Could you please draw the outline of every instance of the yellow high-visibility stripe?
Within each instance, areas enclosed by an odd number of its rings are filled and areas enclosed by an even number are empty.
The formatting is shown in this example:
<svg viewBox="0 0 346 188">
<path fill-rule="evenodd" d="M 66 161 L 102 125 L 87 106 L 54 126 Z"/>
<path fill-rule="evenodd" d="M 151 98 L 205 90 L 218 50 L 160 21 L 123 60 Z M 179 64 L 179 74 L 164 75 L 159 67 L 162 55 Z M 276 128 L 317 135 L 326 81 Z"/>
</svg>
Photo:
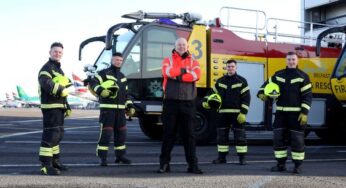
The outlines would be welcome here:
<svg viewBox="0 0 346 188">
<path fill-rule="evenodd" d="M 215 87 L 211 88 L 213 89 L 214 93 L 218 93 L 218 91 Z"/>
<path fill-rule="evenodd" d="M 249 110 L 249 106 L 245 105 L 246 104 L 241 104 L 241 107 L 245 109 Z"/>
<path fill-rule="evenodd" d="M 237 83 L 239 84 L 233 84 L 231 87 L 232 89 L 237 88 L 242 86 L 242 83 Z"/>
<path fill-rule="evenodd" d="M 227 85 L 220 83 L 218 83 L 218 86 L 222 88 L 227 89 Z"/>
<path fill-rule="evenodd" d="M 287 150 L 283 150 L 279 151 L 274 151 L 275 158 L 286 158 L 287 156 Z"/>
<path fill-rule="evenodd" d="M 41 109 L 45 109 L 58 108 L 66 108 L 64 104 L 60 104 L 54 103 L 56 104 L 43 104 L 39 105 L 41 106 Z"/>
<path fill-rule="evenodd" d="M 276 79 L 277 81 L 285 83 L 285 79 L 281 77 L 277 76 L 276 75 Z"/>
<path fill-rule="evenodd" d="M 56 95 L 59 88 L 59 84 L 57 83 L 53 85 L 55 86 L 54 87 L 52 91 L 53 94 Z"/>
<path fill-rule="evenodd" d="M 95 78 L 99 80 L 99 83 L 103 83 L 103 80 L 101 76 L 97 74 L 96 74 Z"/>
<path fill-rule="evenodd" d="M 219 113 L 239 113 L 240 111 L 240 109 L 221 109 L 220 108 Z"/>
<path fill-rule="evenodd" d="M 306 85 L 299 90 L 302 92 L 303 92 L 311 88 L 312 87 L 311 83 L 310 83 Z"/>
<path fill-rule="evenodd" d="M 103 87 L 101 85 L 97 85 L 94 89 L 93 91 L 96 93 L 99 87 Z"/>
<path fill-rule="evenodd" d="M 114 76 L 108 75 L 106 75 L 106 77 L 108 80 L 112 80 L 117 81 L 117 80 Z"/>
<path fill-rule="evenodd" d="M 100 108 L 106 108 L 121 109 L 125 109 L 125 105 L 111 104 L 100 104 Z"/>
<path fill-rule="evenodd" d="M 242 94 L 249 90 L 249 87 L 248 86 L 246 87 L 241 90 L 241 94 Z"/>
<path fill-rule="evenodd" d="M 130 100 L 128 100 L 125 102 L 125 106 L 130 105 L 128 104 L 132 104 L 134 103 Z"/>
<path fill-rule="evenodd" d="M 217 148 L 218 152 L 228 152 L 229 150 L 229 146 L 227 145 L 217 145 Z"/>
<path fill-rule="evenodd" d="M 39 156 L 53 157 L 53 155 L 52 148 L 42 147 L 40 147 Z"/>
<path fill-rule="evenodd" d="M 301 111 L 301 108 L 299 107 L 286 107 L 278 106 L 277 105 L 276 110 L 281 111 L 293 112 L 297 112 Z"/>
<path fill-rule="evenodd" d="M 59 154 L 60 152 L 60 148 L 58 144 L 56 147 L 55 145 L 52 149 L 52 153 L 55 154 Z"/>
<path fill-rule="evenodd" d="M 114 150 L 125 150 L 126 148 L 126 146 L 124 145 L 120 146 L 114 146 Z"/>
<path fill-rule="evenodd" d="M 123 78 L 122 77 L 121 82 L 123 82 L 127 81 L 127 78 Z"/>
<path fill-rule="evenodd" d="M 294 160 L 304 160 L 305 156 L 305 152 L 291 152 L 292 158 Z"/>
<path fill-rule="evenodd" d="M 293 79 L 289 82 L 292 84 L 298 82 L 302 82 L 305 80 L 302 78 L 297 78 Z"/>
<path fill-rule="evenodd" d="M 41 71 L 39 74 L 39 77 L 44 75 L 49 77 L 52 78 L 51 74 L 49 72 L 45 71 Z"/>
<path fill-rule="evenodd" d="M 97 150 L 108 151 L 109 147 L 107 146 L 103 146 L 97 145 Z"/>
<path fill-rule="evenodd" d="M 239 153 L 247 153 L 247 148 L 248 150 L 247 146 L 236 146 L 236 152 Z"/>
<path fill-rule="evenodd" d="M 304 103 L 302 103 L 301 106 L 302 107 L 308 109 L 306 110 L 310 110 L 310 106 Z"/>
</svg>

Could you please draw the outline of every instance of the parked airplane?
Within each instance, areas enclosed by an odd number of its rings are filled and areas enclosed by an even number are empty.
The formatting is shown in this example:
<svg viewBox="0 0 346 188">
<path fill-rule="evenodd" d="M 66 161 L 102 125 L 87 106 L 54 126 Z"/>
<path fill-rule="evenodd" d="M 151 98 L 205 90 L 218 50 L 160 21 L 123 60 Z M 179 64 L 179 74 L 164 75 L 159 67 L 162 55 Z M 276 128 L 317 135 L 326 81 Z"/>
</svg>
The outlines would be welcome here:
<svg viewBox="0 0 346 188">
<path fill-rule="evenodd" d="M 74 89 L 75 87 L 74 91 L 70 92 L 70 96 L 71 95 L 82 98 L 83 99 L 89 100 L 91 101 L 98 102 L 97 96 L 96 98 L 93 94 L 92 95 L 86 86 L 84 86 L 84 84 L 81 78 L 75 74 L 73 73 L 72 72 L 73 83 Z"/>
<path fill-rule="evenodd" d="M 40 98 L 37 96 L 28 96 L 24 90 L 21 86 L 17 85 L 17 90 L 19 98 L 20 101 L 24 102 L 24 106 L 27 107 L 39 107 L 40 105 Z M 73 96 L 69 96 L 68 95 L 67 100 L 71 108 L 86 108 L 89 102 L 91 102 L 92 101 L 88 100 Z"/>
</svg>

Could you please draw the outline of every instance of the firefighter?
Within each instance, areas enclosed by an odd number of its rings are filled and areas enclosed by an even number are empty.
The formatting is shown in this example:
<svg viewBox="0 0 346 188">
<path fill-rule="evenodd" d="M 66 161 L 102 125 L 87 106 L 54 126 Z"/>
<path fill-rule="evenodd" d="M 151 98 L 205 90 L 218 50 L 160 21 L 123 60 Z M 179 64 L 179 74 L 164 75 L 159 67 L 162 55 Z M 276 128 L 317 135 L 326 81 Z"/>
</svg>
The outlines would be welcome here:
<svg viewBox="0 0 346 188">
<path fill-rule="evenodd" d="M 233 130 L 235 142 L 236 150 L 239 160 L 239 165 L 245 165 L 246 161 L 245 156 L 248 150 L 245 129 L 246 116 L 248 112 L 251 97 L 249 87 L 246 79 L 238 74 L 237 73 L 237 62 L 232 59 L 226 62 L 226 66 L 227 74 L 217 80 L 213 89 L 211 92 L 212 94 L 206 96 L 204 101 L 202 104 L 204 108 L 208 109 L 211 107 L 213 107 L 211 102 L 220 101 L 218 106 L 214 105 L 217 110 L 218 114 L 216 121 L 217 127 L 217 145 L 218 157 L 211 162 L 214 164 L 227 163 L 226 157 L 229 152 L 229 134 L 230 128 Z M 212 96 L 218 95 L 220 99 Z"/>
<path fill-rule="evenodd" d="M 107 155 L 111 138 L 114 133 L 114 149 L 116 158 L 114 163 L 123 164 L 131 164 L 131 161 L 125 157 L 126 151 L 126 147 L 125 142 L 127 134 L 126 120 L 125 113 L 128 113 L 129 117 L 135 115 L 135 109 L 131 100 L 127 92 L 128 88 L 127 84 L 127 80 L 123 73 L 119 71 L 123 62 L 123 58 L 121 53 L 115 52 L 112 56 L 112 63 L 110 67 L 98 72 L 90 82 L 90 88 L 99 96 L 100 108 L 100 118 L 99 120 L 101 128 L 100 138 L 98 142 L 96 155 L 100 158 L 100 166 L 107 166 Z"/>
<path fill-rule="evenodd" d="M 172 56 L 164 59 L 162 63 L 163 85 L 164 94 L 162 118 L 163 126 L 163 139 L 161 149 L 159 173 L 170 172 L 170 168 L 171 152 L 174 146 L 174 143 L 178 129 L 183 140 L 186 160 L 188 164 L 187 172 L 189 173 L 202 174 L 203 172 L 199 169 L 196 154 L 195 137 L 194 128 L 196 108 L 195 106 L 196 88 L 196 81 L 198 81 L 200 77 L 200 67 L 198 61 L 194 60 L 188 50 L 188 45 L 186 39 L 182 38 L 178 38 L 175 43 L 175 48 L 172 52 Z"/>
<path fill-rule="evenodd" d="M 277 172 L 286 171 L 287 150 L 287 146 L 291 144 L 291 154 L 294 165 L 293 173 L 302 173 L 301 165 L 305 157 L 304 131 L 307 124 L 308 113 L 310 109 L 312 98 L 312 91 L 311 93 L 312 86 L 308 75 L 298 68 L 298 55 L 294 52 L 288 52 L 286 56 L 286 68 L 278 71 L 265 82 L 261 87 L 257 95 L 261 100 L 265 101 L 274 97 L 276 102 L 276 109 L 275 118 L 273 126 L 273 134 L 274 154 L 277 161 L 277 165 L 271 168 L 271 171 Z M 273 93 L 280 93 L 278 95 L 271 96 L 270 91 L 276 88 L 275 84 L 279 86 L 279 91 Z"/>
<path fill-rule="evenodd" d="M 67 88 L 72 85 L 70 80 L 64 76 L 64 72 L 62 70 L 60 61 L 63 54 L 63 45 L 58 42 L 54 42 L 51 46 L 49 53 L 50 57 L 47 63 L 40 69 L 38 77 L 39 85 L 39 91 L 41 102 L 41 109 L 43 116 L 43 130 L 40 149 L 39 150 L 39 159 L 41 163 L 41 174 L 46 175 L 59 175 L 62 171 L 66 171 L 68 168 L 60 162 L 59 158 L 60 156 L 60 146 L 59 144 L 63 137 L 64 131 L 64 117 L 71 115 L 71 110 L 68 105 L 67 101 L 67 97 L 69 93 Z"/>
</svg>

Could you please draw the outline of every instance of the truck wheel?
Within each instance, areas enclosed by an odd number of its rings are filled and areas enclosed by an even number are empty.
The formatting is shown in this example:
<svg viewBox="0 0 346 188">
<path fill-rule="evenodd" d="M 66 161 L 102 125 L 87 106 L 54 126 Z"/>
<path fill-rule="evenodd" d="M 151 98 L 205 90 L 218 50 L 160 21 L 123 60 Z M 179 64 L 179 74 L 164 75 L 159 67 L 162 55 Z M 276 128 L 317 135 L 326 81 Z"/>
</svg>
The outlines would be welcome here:
<svg viewBox="0 0 346 188">
<path fill-rule="evenodd" d="M 139 117 L 139 121 L 140 127 L 144 134 L 150 138 L 156 140 L 160 140 L 162 139 L 163 129 L 162 123 L 160 119 L 161 116 L 155 115 L 144 115 L 141 117 Z"/>
<path fill-rule="evenodd" d="M 196 121 L 195 130 L 196 140 L 197 144 L 201 145 L 202 144 L 206 144 L 213 140 L 215 140 L 216 136 L 216 130 L 213 123 L 211 122 L 213 122 L 210 118 L 210 117 L 214 117 L 209 113 L 211 112 L 203 111 L 197 111 L 196 116 Z"/>
</svg>

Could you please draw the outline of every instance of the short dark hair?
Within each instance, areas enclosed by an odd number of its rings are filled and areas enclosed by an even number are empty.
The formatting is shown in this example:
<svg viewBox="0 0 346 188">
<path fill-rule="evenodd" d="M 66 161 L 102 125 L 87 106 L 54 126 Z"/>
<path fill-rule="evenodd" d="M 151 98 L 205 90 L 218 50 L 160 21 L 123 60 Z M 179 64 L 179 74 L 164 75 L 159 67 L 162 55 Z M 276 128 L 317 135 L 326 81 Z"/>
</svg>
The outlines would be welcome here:
<svg viewBox="0 0 346 188">
<path fill-rule="evenodd" d="M 59 42 L 55 42 L 51 44 L 51 49 L 54 47 L 59 47 L 63 48 L 63 44 Z"/>
<path fill-rule="evenodd" d="M 124 57 L 121 55 L 123 54 L 119 52 L 115 52 L 111 55 L 114 56 Z"/>
<path fill-rule="evenodd" d="M 292 51 L 287 52 L 287 55 L 285 56 L 289 56 L 294 55 L 298 56 L 296 52 Z"/>
<path fill-rule="evenodd" d="M 233 59 L 231 59 L 227 61 L 226 64 L 235 63 L 233 64 L 237 65 L 237 61 Z"/>
</svg>

